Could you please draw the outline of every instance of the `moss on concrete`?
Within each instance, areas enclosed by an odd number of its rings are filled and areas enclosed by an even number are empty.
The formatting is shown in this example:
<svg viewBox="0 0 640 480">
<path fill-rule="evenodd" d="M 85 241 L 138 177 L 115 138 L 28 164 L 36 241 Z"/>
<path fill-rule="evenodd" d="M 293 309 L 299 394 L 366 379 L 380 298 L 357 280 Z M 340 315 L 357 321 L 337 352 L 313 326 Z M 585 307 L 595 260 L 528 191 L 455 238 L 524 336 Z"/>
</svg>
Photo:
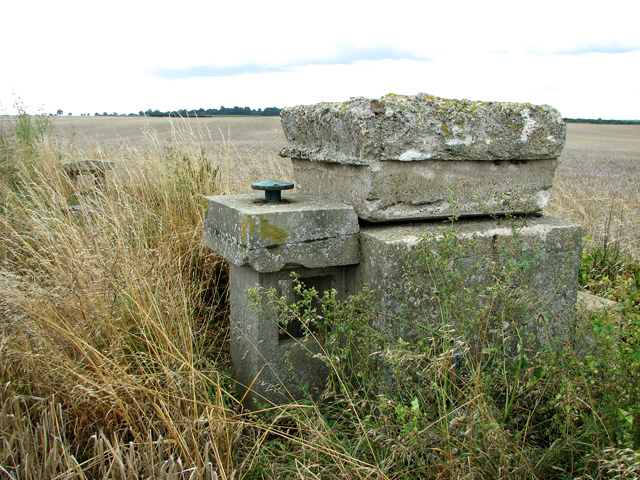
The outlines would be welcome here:
<svg viewBox="0 0 640 480">
<path fill-rule="evenodd" d="M 289 234 L 287 230 L 277 225 L 272 223 L 266 218 L 261 218 L 259 226 L 259 234 L 262 239 L 270 239 L 276 244 L 280 245 L 285 244 Z"/>
<path fill-rule="evenodd" d="M 287 230 L 277 225 L 270 222 L 268 218 L 258 215 L 256 219 L 254 216 L 250 214 L 243 218 L 241 225 L 241 239 L 243 245 L 247 245 L 249 238 L 257 232 L 262 240 L 269 240 L 275 243 L 266 248 L 273 248 L 277 246 L 285 244 L 289 234 Z"/>
</svg>

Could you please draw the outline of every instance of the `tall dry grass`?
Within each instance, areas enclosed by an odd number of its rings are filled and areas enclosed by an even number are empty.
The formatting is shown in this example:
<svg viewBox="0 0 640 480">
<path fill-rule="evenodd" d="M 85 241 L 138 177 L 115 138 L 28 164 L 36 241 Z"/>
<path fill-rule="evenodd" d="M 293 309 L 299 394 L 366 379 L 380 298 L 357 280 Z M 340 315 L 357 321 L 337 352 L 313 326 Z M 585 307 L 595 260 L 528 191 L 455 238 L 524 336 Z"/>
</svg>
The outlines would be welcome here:
<svg viewBox="0 0 640 480">
<path fill-rule="evenodd" d="M 236 469 L 230 452 L 243 426 L 235 417 L 235 399 L 227 392 L 226 267 L 222 260 L 201 245 L 202 195 L 237 191 L 255 179 L 282 175 L 278 161 L 248 164 L 232 146 L 206 147 L 206 132 L 196 131 L 176 121 L 169 140 L 160 140 L 149 131 L 145 149 L 124 145 L 110 150 L 99 144 L 81 148 L 66 139 L 57 139 L 34 125 L 26 136 L 16 135 L 17 124 L 6 125 L 0 144 L 0 310 L 1 316 L 0 369 L 0 458 L 1 472 L 13 478 L 234 478 Z M 103 188 L 96 188 L 92 177 L 71 181 L 62 168 L 63 163 L 84 158 L 108 159 L 114 163 Z"/>
<path fill-rule="evenodd" d="M 617 241 L 636 258 L 640 258 L 640 151 L 626 151 L 618 152 L 596 147 L 582 149 L 572 149 L 564 152 L 557 170 L 551 201 L 545 212 L 553 215 L 580 223 L 588 236 L 587 245 L 600 245 Z"/>
</svg>

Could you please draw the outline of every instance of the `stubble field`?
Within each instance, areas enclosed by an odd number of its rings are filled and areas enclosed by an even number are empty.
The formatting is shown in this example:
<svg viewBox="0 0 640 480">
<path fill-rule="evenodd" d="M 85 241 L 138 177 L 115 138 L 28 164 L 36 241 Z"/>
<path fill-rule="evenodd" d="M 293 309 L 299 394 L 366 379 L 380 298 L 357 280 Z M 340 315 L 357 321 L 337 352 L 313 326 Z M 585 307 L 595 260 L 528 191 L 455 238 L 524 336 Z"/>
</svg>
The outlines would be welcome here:
<svg viewBox="0 0 640 480">
<path fill-rule="evenodd" d="M 220 167 L 226 193 L 250 191 L 249 187 L 252 182 L 266 179 L 265 175 L 274 174 L 289 180 L 292 175 L 289 161 L 278 157 L 278 151 L 287 143 L 278 117 L 259 117 L 255 118 L 227 117 L 179 119 L 128 117 L 54 117 L 54 133 L 63 137 L 72 138 L 74 143 L 103 158 L 123 147 L 138 149 L 160 142 L 166 148 L 188 145 L 213 150 L 218 158 L 225 159 Z M 601 125 L 568 123 L 566 145 L 558 167 L 551 202 L 545 212 L 582 223 L 593 242 L 618 239 L 637 256 L 640 256 L 640 125 Z"/>
</svg>

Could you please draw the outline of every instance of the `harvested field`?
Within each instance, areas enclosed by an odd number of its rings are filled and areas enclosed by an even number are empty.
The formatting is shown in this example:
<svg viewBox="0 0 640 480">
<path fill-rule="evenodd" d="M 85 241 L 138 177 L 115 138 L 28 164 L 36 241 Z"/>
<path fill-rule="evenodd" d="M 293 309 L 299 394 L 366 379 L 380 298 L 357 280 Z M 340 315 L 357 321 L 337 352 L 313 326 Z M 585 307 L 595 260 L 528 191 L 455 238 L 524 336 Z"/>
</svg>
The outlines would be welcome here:
<svg viewBox="0 0 640 480">
<path fill-rule="evenodd" d="M 576 221 L 582 224 L 591 241 L 600 244 L 604 242 L 619 241 L 637 257 L 640 253 L 640 126 L 630 125 L 609 125 L 569 124 L 566 147 L 560 158 L 560 163 L 556 172 L 555 184 L 547 213 Z"/>
<path fill-rule="evenodd" d="M 86 150 L 93 148 L 97 156 L 105 157 L 116 148 L 146 149 L 152 144 L 161 149 L 189 146 L 193 148 L 209 150 L 216 158 L 224 160 L 220 167 L 225 184 L 224 191 L 247 191 L 249 184 L 272 172 L 284 178 L 292 177 L 289 161 L 278 156 L 278 151 L 286 142 L 278 117 L 224 117 L 183 119 L 127 117 L 54 117 L 54 133 L 61 137 L 72 138 L 74 144 Z M 556 184 L 547 213 L 574 220 L 582 224 L 593 242 L 619 240 L 638 256 L 640 252 L 640 137 L 640 125 L 605 125 L 568 123 L 567 142 L 556 173 Z"/>
<path fill-rule="evenodd" d="M 151 133 L 163 140 L 171 140 L 174 134 L 175 126 L 179 125 L 194 133 L 202 134 L 204 139 L 212 144 L 231 142 L 239 146 L 262 145 L 272 145 L 276 148 L 284 143 L 284 135 L 280 126 L 279 117 L 221 117 L 197 118 L 129 117 L 54 117 L 54 133 L 66 136 L 73 136 L 75 141 L 81 143 L 92 143 L 97 141 L 108 146 L 112 146 L 124 143 L 137 147 L 143 146 Z"/>
</svg>

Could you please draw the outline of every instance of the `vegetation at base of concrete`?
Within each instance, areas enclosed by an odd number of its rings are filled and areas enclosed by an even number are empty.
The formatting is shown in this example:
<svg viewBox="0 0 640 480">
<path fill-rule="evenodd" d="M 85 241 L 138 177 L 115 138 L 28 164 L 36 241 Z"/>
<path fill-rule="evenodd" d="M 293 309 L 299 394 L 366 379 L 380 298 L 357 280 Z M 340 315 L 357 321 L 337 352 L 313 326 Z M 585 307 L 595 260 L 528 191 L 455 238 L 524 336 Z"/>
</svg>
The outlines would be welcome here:
<svg viewBox="0 0 640 480">
<path fill-rule="evenodd" d="M 489 268 L 493 281 L 473 288 L 463 287 L 469 268 L 460 268 L 461 247 L 454 232 L 443 230 L 443 237 L 422 239 L 421 261 L 410 270 L 410 291 L 397 298 L 405 313 L 386 319 L 371 292 L 365 291 L 343 302 L 336 300 L 336 291 L 321 294 L 300 281 L 296 289 L 300 300 L 289 307 L 272 291 L 267 293 L 284 320 L 308 327 L 310 335 L 317 326 L 327 353 L 323 356 L 332 373 L 328 390 L 316 404 L 290 405 L 273 411 L 274 422 L 285 414 L 294 437 L 276 436 L 262 446 L 262 463 L 256 460 L 259 475 L 248 478 L 274 478 L 279 474 L 295 476 L 297 465 L 313 465 L 307 477 L 340 478 L 346 467 L 335 452 L 349 452 L 351 462 L 359 467 L 353 478 L 609 478 L 623 469 L 632 477 L 640 472 L 639 455 L 634 452 L 640 448 L 640 385 L 637 377 L 640 365 L 640 317 L 637 311 L 618 309 L 616 326 L 607 313 L 580 316 L 542 347 L 529 331 L 534 322 L 543 330 L 552 321 L 523 280 L 532 264 L 531 251 L 510 262 L 513 252 L 505 252 L 504 263 L 489 261 L 471 268 Z M 331 436 L 332 450 L 320 452 L 314 447 L 317 437 Z M 421 308 L 421 296 L 437 298 L 437 308 Z M 512 219 L 515 235 L 522 219 Z M 594 345 L 587 346 L 585 337 L 594 337 Z"/>
<path fill-rule="evenodd" d="M 473 305 L 453 301 L 457 281 L 447 269 L 447 250 L 455 252 L 455 237 L 448 237 L 430 253 L 425 252 L 423 268 L 444 269 L 438 282 L 444 321 L 431 330 L 423 343 L 397 340 L 391 344 L 369 325 L 378 310 L 375 299 L 366 291 L 344 303 L 328 294 L 317 302 L 335 327 L 325 333 L 333 372 L 331 388 L 319 402 L 298 402 L 251 415 L 241 410 L 229 379 L 226 264 L 201 245 L 202 194 L 231 193 L 264 178 L 284 178 L 275 157 L 264 164 L 250 163 L 231 145 L 217 147 L 198 140 L 206 134 L 176 120 L 168 141 L 149 135 L 147 145 L 112 148 L 99 143 L 82 147 L 51 135 L 46 118 L 26 116 L 7 120 L 0 132 L 0 470 L 2 478 L 158 478 L 162 479 L 305 478 L 635 478 L 639 477 L 638 318 L 632 295 L 638 256 L 633 227 L 640 216 L 630 190 L 623 190 L 626 206 L 615 201 L 607 237 L 596 220 L 611 210 L 608 198 L 592 207 L 593 191 L 585 196 L 565 182 L 559 191 L 570 198 L 552 207 L 581 216 L 591 236 L 582 262 L 583 287 L 618 300 L 618 311 L 582 315 L 574 327 L 595 343 L 587 349 L 578 345 L 528 352 L 513 361 L 499 352 L 507 339 L 496 335 L 480 346 L 471 344 L 450 323 Z M 103 188 L 96 189 L 92 177 L 72 184 L 61 165 L 81 158 L 98 158 L 115 162 Z M 507 301 L 514 313 L 526 300 L 503 281 L 490 294 Z M 471 327 L 479 328 L 504 310 L 480 308 Z M 317 293 L 300 289 L 303 299 L 312 299 Z"/>
<path fill-rule="evenodd" d="M 614 301 L 632 308 L 640 308 L 640 260 L 636 259 L 616 241 L 599 245 L 589 243 L 583 251 L 580 275 L 581 287 L 588 292 Z"/>
</svg>

